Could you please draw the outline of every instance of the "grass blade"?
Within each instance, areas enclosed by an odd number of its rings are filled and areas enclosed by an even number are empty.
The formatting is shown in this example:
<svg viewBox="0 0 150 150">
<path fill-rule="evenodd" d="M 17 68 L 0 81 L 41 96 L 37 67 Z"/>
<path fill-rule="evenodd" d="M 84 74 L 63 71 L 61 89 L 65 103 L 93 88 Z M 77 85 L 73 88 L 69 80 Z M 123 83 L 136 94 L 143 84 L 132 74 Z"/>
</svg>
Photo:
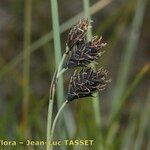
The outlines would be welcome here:
<svg viewBox="0 0 150 150">
<path fill-rule="evenodd" d="M 58 8 L 57 0 L 51 0 L 51 4 L 52 18 L 53 30 L 54 40 L 54 44 L 55 60 L 55 66 L 56 64 L 55 68 L 58 68 L 62 55 L 61 48 L 60 33 L 59 21 Z M 64 100 L 64 92 L 63 81 L 63 77 L 61 76 L 58 81 L 57 88 L 58 93 L 57 94 L 58 105 L 60 108 L 63 98 Z"/>
<path fill-rule="evenodd" d="M 30 46 L 31 28 L 31 18 L 32 4 L 32 0 L 26 0 L 25 3 L 25 15 L 24 32 L 24 50 L 23 55 L 24 59 L 23 66 L 23 94 L 22 111 L 22 119 L 21 126 L 23 137 L 28 137 L 28 109 L 29 101 L 30 91 L 29 93 L 30 85 L 29 81 L 30 75 L 30 52 L 28 48 Z"/>
<path fill-rule="evenodd" d="M 59 22 L 58 7 L 57 0 L 50 0 L 51 4 L 52 20 L 53 31 L 54 37 L 54 44 L 55 60 L 55 66 L 56 70 L 58 68 L 59 70 L 59 65 L 61 61 L 62 54 L 61 53 L 61 49 L 60 32 Z M 58 107 L 60 107 L 64 99 L 64 91 L 63 80 L 63 76 L 60 76 L 57 83 L 56 87 L 57 99 Z M 53 103 L 55 103 L 50 101 L 54 101 L 54 99 L 50 100 L 49 101 L 49 105 L 47 123 L 47 141 L 51 140 L 51 136 L 54 134 L 51 132 L 50 133 L 52 124 Z M 65 134 L 63 129 L 61 136 L 62 137 L 65 139 Z M 62 126 L 63 120 L 61 120 L 60 124 L 62 124 L 59 126 Z M 51 146 L 47 145 L 47 150 L 51 148 L 49 147 Z"/>
</svg>

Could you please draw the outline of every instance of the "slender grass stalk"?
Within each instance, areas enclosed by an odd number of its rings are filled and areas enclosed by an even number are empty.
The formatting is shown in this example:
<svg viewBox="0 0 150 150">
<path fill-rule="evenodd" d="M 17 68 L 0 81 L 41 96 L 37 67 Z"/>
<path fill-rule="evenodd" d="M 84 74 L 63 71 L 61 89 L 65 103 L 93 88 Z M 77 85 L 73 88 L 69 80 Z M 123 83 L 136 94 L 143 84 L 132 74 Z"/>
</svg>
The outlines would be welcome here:
<svg viewBox="0 0 150 150">
<path fill-rule="evenodd" d="M 28 109 L 29 101 L 29 97 L 30 91 L 29 93 L 30 84 L 29 86 L 30 70 L 30 53 L 29 48 L 28 48 L 30 44 L 31 30 L 31 18 L 32 4 L 32 0 L 26 0 L 25 3 L 25 15 L 24 32 L 24 50 L 23 54 L 24 59 L 23 68 L 23 94 L 22 111 L 22 117 L 23 121 L 22 124 L 23 130 L 22 130 L 24 137 L 25 137 L 29 136 L 27 135 L 28 133 L 27 134 L 28 126 L 27 128 L 28 120 Z"/>
<path fill-rule="evenodd" d="M 118 111 L 119 108 L 120 110 L 120 103 L 122 103 L 122 96 L 125 90 L 127 81 L 128 79 L 129 72 L 131 68 L 131 65 L 133 61 L 133 57 L 136 50 L 136 48 L 138 44 L 140 34 L 140 30 L 142 25 L 145 11 L 147 0 L 141 1 L 143 0 L 139 0 L 137 6 L 133 20 L 131 28 L 131 31 L 128 40 L 127 45 L 125 49 L 126 49 L 122 63 L 119 70 L 117 83 L 113 94 L 112 104 L 112 108 L 110 116 L 110 120 L 112 120 Z"/>
<path fill-rule="evenodd" d="M 51 131 L 50 133 L 51 129 L 52 120 L 53 106 L 54 101 L 55 87 L 55 81 L 56 83 L 55 79 L 56 81 L 57 71 L 54 72 L 56 73 L 54 73 L 52 81 L 50 86 L 49 97 L 48 113 L 47 118 L 47 143 L 52 139 L 50 138 L 51 136 Z M 49 150 L 50 148 L 50 146 L 51 145 L 47 144 L 46 149 Z"/>
<path fill-rule="evenodd" d="M 60 108 L 57 113 L 55 117 L 52 125 L 51 134 L 51 141 L 53 141 L 54 133 L 54 132 L 58 118 L 60 115 L 63 109 L 66 105 L 68 102 L 69 101 L 65 101 Z M 53 150 L 53 146 L 52 144 L 50 150 Z"/>
<path fill-rule="evenodd" d="M 101 119 L 100 113 L 100 109 L 99 104 L 100 106 L 99 101 L 99 96 L 97 92 L 93 98 L 93 99 L 92 103 L 93 101 L 94 112 L 96 123 L 99 128 L 100 125 L 100 117 Z M 90 0 L 83 0 L 84 12 L 86 17 L 90 20 L 91 20 L 90 11 Z M 87 40 L 90 41 L 92 37 L 92 31 L 90 27 L 87 32 Z M 96 67 L 94 66 L 96 65 L 92 64 L 94 68 Z"/>
<path fill-rule="evenodd" d="M 54 97 L 57 79 L 63 74 L 65 70 L 63 69 L 59 71 L 61 72 L 58 72 L 58 69 L 57 69 L 54 74 L 53 77 L 50 88 L 49 95 L 49 104 L 48 108 L 47 123 L 47 141 L 48 143 L 51 139 L 51 131 L 52 119 L 53 109 Z M 64 59 L 65 58 L 62 58 L 61 63 L 60 63 L 58 68 L 62 68 L 63 63 Z M 47 150 L 51 149 L 50 148 L 50 146 L 51 145 L 47 144 Z"/>
<path fill-rule="evenodd" d="M 51 3 L 52 19 L 53 26 L 54 40 L 55 56 L 55 60 L 56 68 L 58 68 L 57 72 L 56 77 L 58 80 L 57 87 L 57 99 L 58 105 L 59 107 L 62 102 L 60 100 L 64 97 L 63 88 L 64 90 L 63 83 L 63 77 L 61 76 L 63 72 L 60 73 L 62 66 L 66 56 L 66 54 L 63 55 L 62 60 L 61 59 L 61 48 L 60 35 L 59 20 L 58 11 L 58 7 L 57 0 L 52 0 L 50 1 Z M 49 102 L 48 114 L 47 123 L 47 142 L 51 140 L 51 128 L 52 120 L 53 106 L 54 100 L 52 96 L 52 100 L 50 97 Z M 50 96 L 51 94 L 51 90 L 55 84 L 56 83 L 52 83 L 52 87 L 50 89 Z M 50 146 L 48 143 L 47 145 L 47 150 L 51 149 L 50 148 Z M 55 93 L 55 88 L 52 92 L 52 95 L 54 91 Z M 58 79 L 58 77 L 59 77 L 61 78 Z"/>
<path fill-rule="evenodd" d="M 29 49 L 30 53 L 35 52 L 33 51 L 37 50 L 48 42 L 53 38 L 53 32 L 51 31 L 45 35 L 38 40 L 32 44 L 27 48 L 25 49 Z M 0 79 L 14 67 L 18 64 L 20 63 L 23 58 L 23 53 L 21 52 L 7 64 L 1 69 L 0 74 Z M 82 12 L 80 13 L 63 23 L 60 27 L 60 33 L 63 33 L 64 32 L 74 25 L 76 22 L 78 20 L 84 16 L 84 12 Z M 99 1 L 94 4 L 90 8 L 90 14 L 92 15 L 96 13 L 108 5 L 113 0 L 102 0 L 100 1 Z"/>
<path fill-rule="evenodd" d="M 52 121 L 53 107 L 54 100 L 53 99 L 49 99 L 48 113 L 47 116 L 47 141 L 46 150 L 49 150 L 50 149 L 50 145 L 48 144 L 51 139 L 51 131 L 50 133 Z"/>
<path fill-rule="evenodd" d="M 58 71 L 62 68 L 59 67 L 59 63 L 61 65 L 60 61 L 62 56 L 61 52 L 61 48 L 60 33 L 59 21 L 58 8 L 57 0 L 50 0 L 51 4 L 52 20 L 53 27 L 54 41 L 54 46 L 55 56 L 55 60 L 56 68 L 60 69 Z M 64 96 L 63 78 L 64 77 L 60 77 L 60 79 L 58 81 L 57 91 L 60 91 L 57 94 L 58 106 L 60 106 L 62 102 L 61 100 Z"/>
</svg>

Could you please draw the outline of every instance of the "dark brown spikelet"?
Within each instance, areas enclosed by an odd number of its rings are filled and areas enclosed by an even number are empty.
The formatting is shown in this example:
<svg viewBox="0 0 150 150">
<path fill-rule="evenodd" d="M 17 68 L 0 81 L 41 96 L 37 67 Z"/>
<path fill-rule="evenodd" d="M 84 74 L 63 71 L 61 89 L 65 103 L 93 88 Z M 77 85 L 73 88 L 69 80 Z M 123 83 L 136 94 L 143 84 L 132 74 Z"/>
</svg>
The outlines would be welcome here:
<svg viewBox="0 0 150 150">
<path fill-rule="evenodd" d="M 92 68 L 87 68 L 89 69 L 82 69 L 78 74 L 76 70 L 74 74 L 72 77 L 71 76 L 68 92 L 67 99 L 68 101 L 72 101 L 72 100 L 84 97 L 85 97 L 93 96 L 91 95 L 97 91 L 101 91 L 104 90 L 108 82 L 109 84 L 110 80 L 111 79 L 107 79 L 107 76 L 108 72 L 102 68 L 95 72 Z"/>
<path fill-rule="evenodd" d="M 102 48 L 107 45 L 105 44 L 107 43 L 102 43 L 102 37 L 98 38 L 96 35 L 95 37 L 93 37 L 91 41 L 87 42 L 84 41 L 86 40 L 83 40 L 79 42 L 77 42 L 72 52 L 68 62 L 67 65 L 68 68 L 73 68 L 78 66 L 82 67 L 86 67 L 87 66 L 92 62 L 96 62 L 96 61 L 102 54 L 104 52 Z"/>
<path fill-rule="evenodd" d="M 83 40 L 84 37 L 86 32 L 87 32 L 89 26 L 89 22 L 88 19 L 84 19 L 86 18 L 82 19 L 77 23 L 78 24 L 74 26 L 71 30 L 68 35 L 67 43 L 66 43 L 69 49 L 70 49 L 79 41 Z"/>
</svg>

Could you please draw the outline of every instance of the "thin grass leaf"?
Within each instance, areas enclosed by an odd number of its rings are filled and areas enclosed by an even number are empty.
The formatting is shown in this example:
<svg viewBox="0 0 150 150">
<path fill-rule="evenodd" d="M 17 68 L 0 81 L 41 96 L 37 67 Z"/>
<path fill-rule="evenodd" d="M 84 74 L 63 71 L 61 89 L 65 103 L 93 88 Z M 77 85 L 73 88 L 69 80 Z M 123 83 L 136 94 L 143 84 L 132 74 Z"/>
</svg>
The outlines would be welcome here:
<svg viewBox="0 0 150 150">
<path fill-rule="evenodd" d="M 22 110 L 22 114 L 21 131 L 23 135 L 23 137 L 28 137 L 29 132 L 28 125 L 28 111 L 29 99 L 30 91 L 29 93 L 30 87 L 30 82 L 29 84 L 30 76 L 30 52 L 28 48 L 30 46 L 31 32 L 31 18 L 32 4 L 32 0 L 26 0 L 25 3 L 25 15 L 24 32 L 24 50 L 23 54 L 24 59 L 23 66 L 23 95 Z"/>
<path fill-rule="evenodd" d="M 127 44 L 126 49 L 123 60 L 120 66 L 117 83 L 114 90 L 112 101 L 112 108 L 110 118 L 111 121 L 112 119 L 120 107 L 120 106 L 122 102 L 123 101 L 122 96 L 125 90 L 127 81 L 128 79 L 129 72 L 131 68 L 131 65 L 133 61 L 133 57 L 136 50 L 136 48 L 138 44 L 140 33 L 141 28 L 143 21 L 145 11 L 147 0 L 141 1 L 143 0 L 139 0 L 137 6 L 133 20 L 131 28 L 131 30 Z"/>
<path fill-rule="evenodd" d="M 58 8 L 57 0 L 52 0 L 50 1 L 51 5 L 52 19 L 53 32 L 54 36 L 54 45 L 55 61 L 55 68 L 58 68 L 60 63 L 61 57 L 62 57 L 61 50 L 60 33 L 59 21 Z M 52 119 L 53 107 L 54 99 L 49 99 L 48 115 L 47 120 L 47 142 L 51 140 L 51 133 Z M 60 77 L 60 79 L 58 81 L 56 89 L 57 89 L 57 98 L 58 106 L 60 106 L 64 98 L 64 92 L 63 81 L 63 77 Z M 47 145 L 47 150 L 50 149 L 50 145 Z"/>
<path fill-rule="evenodd" d="M 62 58 L 61 49 L 60 33 L 59 18 L 58 11 L 58 7 L 57 0 L 52 0 L 50 1 L 51 3 L 52 19 L 53 30 L 54 38 L 54 44 L 55 60 L 55 67 L 58 68 L 58 72 L 59 70 L 59 65 L 61 62 L 61 56 Z M 57 98 L 58 107 L 60 107 L 64 99 L 64 91 L 63 80 L 63 76 L 60 76 L 57 82 L 56 88 Z M 50 141 L 52 136 L 53 136 L 53 130 L 51 131 L 51 126 L 52 128 L 53 129 L 52 124 L 52 115 L 53 111 L 52 113 L 53 102 L 50 102 L 55 100 L 53 99 L 51 100 L 49 102 L 48 117 L 47 122 L 48 120 L 47 125 L 47 141 Z M 65 135 L 66 135 L 64 130 L 63 130 L 60 135 L 63 139 L 66 139 Z M 62 123 L 63 119 L 62 121 L 61 119 L 60 126 L 62 126 L 63 122 Z M 51 148 L 49 147 L 51 146 L 47 145 L 47 150 Z M 66 147 L 64 146 L 63 146 L 64 148 Z"/>
<path fill-rule="evenodd" d="M 52 18 L 53 29 L 54 39 L 54 44 L 55 60 L 55 68 L 58 68 L 59 65 L 61 60 L 62 55 L 61 48 L 60 33 L 59 21 L 58 8 L 57 0 L 51 0 L 51 4 Z M 62 101 L 63 103 L 64 97 L 64 92 L 63 81 L 63 77 L 59 77 L 61 78 L 58 81 L 57 92 L 58 90 L 57 95 L 58 105 L 60 108 Z"/>
</svg>

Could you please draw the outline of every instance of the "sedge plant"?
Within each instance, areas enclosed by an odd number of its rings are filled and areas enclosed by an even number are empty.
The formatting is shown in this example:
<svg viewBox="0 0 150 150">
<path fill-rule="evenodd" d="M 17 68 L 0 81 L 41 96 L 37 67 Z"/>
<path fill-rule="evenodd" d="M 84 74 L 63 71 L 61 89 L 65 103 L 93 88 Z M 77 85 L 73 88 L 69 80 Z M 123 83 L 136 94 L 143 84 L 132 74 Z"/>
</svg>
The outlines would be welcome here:
<svg viewBox="0 0 150 150">
<path fill-rule="evenodd" d="M 108 72 L 108 71 L 102 68 L 96 70 L 92 67 L 92 63 L 97 64 L 97 59 L 104 53 L 103 49 L 106 45 L 107 44 L 102 42 L 102 37 L 95 36 L 89 41 L 86 40 L 86 33 L 88 29 L 89 28 L 90 28 L 91 21 L 88 19 L 81 19 L 69 32 L 66 44 L 66 50 L 58 67 L 53 76 L 53 77 L 50 88 L 49 101 L 49 106 L 47 126 L 47 146 L 48 144 L 47 149 L 53 150 L 53 145 L 49 143 L 52 142 L 54 137 L 54 133 L 56 125 L 58 118 L 62 111 L 65 106 L 74 100 L 79 99 L 85 97 L 92 97 L 95 92 L 104 90 L 106 86 L 111 80 L 107 78 Z M 73 69 L 74 73 L 70 79 L 67 96 L 66 95 L 66 99 L 59 109 L 54 119 L 52 123 L 52 114 L 54 98 L 54 95 L 56 91 L 56 87 L 58 79 L 64 72 L 68 70 L 69 69 Z"/>
</svg>

